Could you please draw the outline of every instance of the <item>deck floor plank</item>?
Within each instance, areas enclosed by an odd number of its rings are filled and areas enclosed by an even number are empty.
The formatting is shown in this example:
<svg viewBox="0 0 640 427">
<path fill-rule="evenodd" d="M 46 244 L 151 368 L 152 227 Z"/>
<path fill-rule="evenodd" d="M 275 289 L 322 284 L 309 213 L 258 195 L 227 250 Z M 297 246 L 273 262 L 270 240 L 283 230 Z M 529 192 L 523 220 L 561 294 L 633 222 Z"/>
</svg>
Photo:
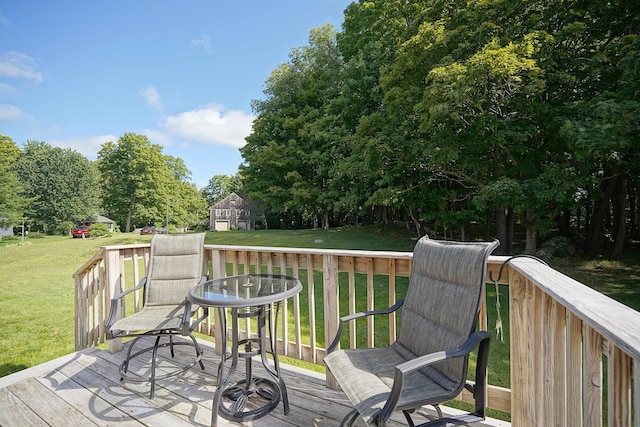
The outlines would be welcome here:
<svg viewBox="0 0 640 427">
<path fill-rule="evenodd" d="M 149 382 L 121 381 L 118 369 L 125 355 L 124 351 L 114 353 L 94 348 L 86 349 L 0 379 L 0 427 L 61 425 L 68 427 L 92 425 L 133 427 L 138 426 L 210 426 L 212 401 L 216 386 L 219 356 L 215 355 L 211 344 L 203 341 L 205 371 L 197 365 L 183 373 L 157 382 L 155 398 L 149 399 Z M 298 426 L 335 427 L 350 410 L 351 406 L 342 392 L 325 388 L 324 375 L 281 363 L 281 370 L 289 394 L 290 412 L 285 416 L 282 403 L 266 417 L 240 424 L 219 418 L 219 426 L 288 427 Z M 165 348 L 160 353 L 159 372 L 165 372 L 174 366 L 192 361 L 194 356 L 193 349 L 186 346 L 177 346 L 174 360 Z M 140 372 L 143 376 L 148 375 L 148 366 L 142 355 L 140 360 L 132 361 L 130 372 Z M 234 380 L 242 379 L 245 372 L 244 362 L 240 360 Z M 389 426 L 406 426 L 405 418 L 399 415 L 393 419 Z M 260 376 L 268 375 L 259 362 L 254 362 L 254 373 Z M 365 426 L 360 420 L 357 427 Z"/>
<path fill-rule="evenodd" d="M 83 425 L 87 426 L 96 424 L 82 414 L 84 413 L 78 411 L 61 396 L 43 385 L 36 378 L 29 378 L 20 382 L 13 384 L 7 388 L 23 402 L 29 402 L 28 404 L 32 411 L 49 424 L 58 426 L 69 425 Z"/>
<path fill-rule="evenodd" d="M 0 388 L 0 426 L 22 425 L 25 426 L 45 426 L 47 425 L 44 420 L 37 415 L 32 409 L 7 388 Z"/>
</svg>

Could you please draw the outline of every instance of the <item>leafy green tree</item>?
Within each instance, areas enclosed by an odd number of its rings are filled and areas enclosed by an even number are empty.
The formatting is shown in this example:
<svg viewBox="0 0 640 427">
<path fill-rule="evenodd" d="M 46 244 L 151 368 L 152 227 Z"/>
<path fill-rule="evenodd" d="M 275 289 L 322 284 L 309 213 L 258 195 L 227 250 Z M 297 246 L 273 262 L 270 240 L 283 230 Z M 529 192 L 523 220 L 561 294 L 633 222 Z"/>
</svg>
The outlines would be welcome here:
<svg viewBox="0 0 640 427">
<path fill-rule="evenodd" d="M 378 221 L 403 219 L 423 234 L 428 226 L 449 233 L 455 226 L 463 237 L 470 222 L 494 224 L 504 252 L 510 252 L 516 221 L 526 229 L 526 252 L 535 252 L 538 238 L 555 226 L 566 232 L 572 211 L 579 226 L 582 211 L 587 225 L 586 250 L 595 253 L 606 234 L 614 236 L 614 253 L 622 253 L 628 222 L 638 230 L 639 113 L 640 2 L 598 0 L 591 2 L 530 1 L 492 2 L 477 0 L 462 2 L 384 0 L 354 2 L 346 9 L 342 32 L 335 35 L 337 54 L 319 31 L 311 33 L 309 46 L 292 52 L 291 61 L 278 67 L 267 82 L 264 101 L 254 101 L 255 127 L 242 151 L 245 162 L 242 170 L 243 182 L 253 198 L 261 197 L 268 216 L 276 212 L 282 224 L 322 216 L 324 226 L 330 214 L 341 220 L 374 212 Z"/>
<path fill-rule="evenodd" d="M 286 212 L 293 214 L 293 223 L 299 220 L 315 222 L 322 218 L 323 227 L 328 227 L 329 212 L 333 209 L 334 198 L 326 196 L 331 193 L 332 165 L 335 161 L 336 148 L 340 141 L 333 133 L 334 127 L 327 119 L 328 100 L 335 98 L 339 90 L 339 81 L 341 62 L 335 39 L 336 32 L 331 24 L 310 30 L 309 45 L 292 51 L 289 63 L 280 65 L 271 75 L 266 84 L 266 100 L 253 102 L 252 107 L 259 117 L 254 123 L 253 131 L 241 151 L 246 163 L 240 170 L 244 189 L 252 200 L 260 200 L 265 209 L 282 214 L 281 220 L 284 226 L 292 226 Z"/>
<path fill-rule="evenodd" d="M 98 195 L 99 191 L 97 170 L 91 162 L 79 153 L 67 148 L 52 147 L 47 142 L 29 141 L 24 145 L 22 155 L 16 165 L 17 174 L 24 187 L 26 196 L 31 199 L 28 215 L 35 228 L 48 232 L 54 232 L 58 224 L 69 221 L 75 222 L 94 215 L 98 212 L 99 204 Z"/>
<path fill-rule="evenodd" d="M 233 192 L 238 193 L 242 192 L 242 185 L 240 175 L 236 174 L 237 175 L 215 175 L 208 181 L 208 185 L 201 189 L 201 193 L 205 200 L 206 200 L 207 206 L 211 206 L 224 198 Z"/>
<path fill-rule="evenodd" d="M 202 199 L 194 186 L 188 182 L 191 175 L 182 159 L 163 154 L 161 146 L 151 143 L 146 136 L 133 133 L 126 133 L 116 142 L 105 142 L 98 154 L 98 168 L 101 174 L 103 205 L 109 216 L 124 227 L 124 231 L 130 231 L 133 225 L 143 226 L 152 224 L 160 226 L 171 225 L 182 228 L 199 222 L 194 216 L 206 214 L 206 208 Z"/>
<path fill-rule="evenodd" d="M 387 221 L 386 213 L 395 210 L 406 213 L 404 184 L 396 187 L 394 178 L 396 169 L 394 145 L 401 141 L 405 141 L 406 135 L 386 113 L 382 113 L 384 93 L 382 74 L 397 61 L 400 47 L 412 33 L 419 22 L 422 7 L 419 2 L 406 2 L 395 0 L 354 3 L 346 9 L 342 32 L 336 36 L 340 53 L 343 57 L 344 63 L 341 80 L 342 86 L 338 96 L 333 102 L 333 110 L 338 111 L 349 137 L 344 137 L 344 155 L 337 169 L 341 170 L 341 185 L 335 193 L 341 193 L 339 205 L 342 210 L 359 215 L 368 212 L 383 212 L 384 216 L 378 220 Z M 410 185 L 404 175 L 401 180 Z"/>
<path fill-rule="evenodd" d="M 21 154 L 20 150 L 12 139 L 6 136 L 0 135 L 0 226 L 5 226 L 15 224 L 22 218 L 29 199 L 23 196 L 23 187 L 16 173 L 15 168 L 17 162 Z"/>
</svg>

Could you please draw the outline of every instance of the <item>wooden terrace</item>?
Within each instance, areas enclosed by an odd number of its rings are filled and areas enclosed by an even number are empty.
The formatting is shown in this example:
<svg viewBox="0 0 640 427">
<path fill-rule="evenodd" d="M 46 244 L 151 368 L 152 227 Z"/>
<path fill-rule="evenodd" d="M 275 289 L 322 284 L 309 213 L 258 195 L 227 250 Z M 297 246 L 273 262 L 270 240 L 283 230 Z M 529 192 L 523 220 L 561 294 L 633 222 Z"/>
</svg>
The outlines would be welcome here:
<svg viewBox="0 0 640 427">
<path fill-rule="evenodd" d="M 504 332 L 510 339 L 510 384 L 493 385 L 489 374 L 488 407 L 509 413 L 513 426 L 640 426 L 640 314 L 535 260 L 515 257 L 504 269 L 499 281 L 507 290 L 503 302 Z M 107 351 L 95 348 L 105 342 L 104 324 L 111 295 L 134 286 L 143 277 L 149 254 L 149 244 L 104 247 L 75 273 L 76 353 L 0 379 L 0 426 L 23 425 L 109 425 L 122 423 L 136 425 L 209 425 L 219 348 L 210 344 L 221 338 L 212 314 L 198 331 L 206 337 L 205 372 L 193 367 L 184 374 L 160 382 L 155 399 L 148 399 L 148 384 L 119 382 L 118 365 L 123 356 L 121 342 L 110 340 Z M 400 297 L 411 267 L 412 253 L 205 245 L 210 278 L 256 271 L 294 275 L 304 283 L 303 292 L 283 304 L 277 326 L 279 355 L 321 365 L 327 345 L 336 332 L 339 316 L 363 310 L 355 301 L 366 301 L 366 310 L 392 304 Z M 281 406 L 266 417 L 246 425 L 334 426 L 350 408 L 331 376 L 285 365 L 282 370 L 290 393 L 291 413 L 285 417 Z M 392 316 L 381 322 L 368 321 L 349 328 L 349 346 L 383 344 L 396 338 L 396 318 Z M 489 257 L 489 277 L 496 278 L 507 257 Z M 491 330 L 485 310 L 481 313 L 480 328 Z M 141 294 L 126 309 L 138 310 Z M 245 334 L 253 334 L 249 321 L 244 326 Z M 491 420 L 485 425 L 509 425 Z M 407 425 L 401 416 L 397 425 Z M 471 401 L 464 393 L 458 398 Z"/>
<path fill-rule="evenodd" d="M 201 342 L 204 347 L 205 371 L 196 366 L 183 374 L 158 382 L 154 398 L 149 400 L 149 383 L 123 382 L 119 381 L 118 368 L 124 356 L 124 352 L 112 353 L 94 348 L 88 348 L 44 364 L 0 379 L 0 426 L 87 426 L 94 425 L 141 426 L 210 426 L 211 408 L 216 379 L 216 371 L 219 360 L 211 343 Z M 254 426 L 315 426 L 334 427 L 350 411 L 349 403 L 342 392 L 326 388 L 323 374 L 283 364 L 282 370 L 289 395 L 291 412 L 285 417 L 281 404 L 267 416 L 241 425 Z M 167 370 L 176 362 L 187 363 L 193 359 L 192 348 L 178 345 L 176 358 L 172 361 L 165 347 L 160 367 Z M 219 426 L 239 425 L 219 418 Z M 486 426 L 510 425 L 508 423 L 488 422 Z M 406 425 L 401 415 L 393 425 Z M 262 372 L 255 363 L 256 373 Z M 426 408 L 425 414 L 434 413 Z M 268 374 L 262 369 L 263 377 Z"/>
</svg>

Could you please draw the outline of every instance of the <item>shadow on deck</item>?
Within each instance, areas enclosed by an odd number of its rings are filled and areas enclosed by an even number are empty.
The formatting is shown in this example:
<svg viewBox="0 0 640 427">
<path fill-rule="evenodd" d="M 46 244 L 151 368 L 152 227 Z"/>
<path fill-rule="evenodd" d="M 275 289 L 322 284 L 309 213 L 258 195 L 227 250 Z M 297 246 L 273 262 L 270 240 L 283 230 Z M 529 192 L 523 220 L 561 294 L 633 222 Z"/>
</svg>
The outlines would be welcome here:
<svg viewBox="0 0 640 427">
<path fill-rule="evenodd" d="M 217 367 L 219 359 L 210 343 L 203 341 L 205 371 L 197 366 L 179 375 L 158 382 L 154 398 L 149 400 L 149 384 L 119 380 L 118 367 L 124 356 L 124 351 L 114 354 L 94 348 L 89 348 L 16 373 L 0 379 L 0 427 L 49 425 L 82 426 L 92 425 L 155 426 L 165 425 L 210 426 L 212 400 L 215 389 Z M 264 418 L 239 424 L 219 418 L 219 425 L 276 426 L 337 426 L 350 409 L 349 403 L 342 392 L 326 389 L 324 375 L 281 363 L 281 368 L 288 391 L 291 409 L 288 415 L 284 415 L 282 404 Z M 192 347 L 177 346 L 175 362 L 185 362 L 193 358 Z M 172 362 L 167 349 L 162 349 L 160 369 L 171 369 Z M 476 425 L 508 426 L 510 424 L 489 420 L 485 423 Z M 407 425 L 403 417 L 396 417 L 393 425 Z M 142 369 L 143 361 L 136 361 L 131 370 Z M 245 373 L 242 360 L 238 368 L 238 375 Z M 255 363 L 257 375 L 267 375 L 258 369 Z M 428 408 L 425 413 L 433 413 Z"/>
</svg>

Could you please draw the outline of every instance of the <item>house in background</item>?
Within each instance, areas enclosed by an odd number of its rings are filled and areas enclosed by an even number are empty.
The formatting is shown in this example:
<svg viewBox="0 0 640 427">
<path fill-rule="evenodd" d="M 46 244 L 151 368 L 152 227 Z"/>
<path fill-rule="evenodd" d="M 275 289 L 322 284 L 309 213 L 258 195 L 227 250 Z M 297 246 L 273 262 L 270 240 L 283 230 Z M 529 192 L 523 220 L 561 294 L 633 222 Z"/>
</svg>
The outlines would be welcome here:
<svg viewBox="0 0 640 427">
<path fill-rule="evenodd" d="M 235 193 L 231 194 L 212 206 L 210 209 L 210 230 L 215 231 L 242 230 L 254 230 L 254 225 L 251 216 L 249 203 Z"/>
<path fill-rule="evenodd" d="M 13 226 L 11 225 L 8 225 L 4 226 L 0 226 L 0 238 L 4 237 L 5 236 L 13 236 L 14 231 L 13 230 Z"/>
<path fill-rule="evenodd" d="M 83 221 L 82 220 L 82 225 L 90 226 L 91 224 L 98 223 L 102 223 L 107 225 L 109 232 L 113 233 L 114 231 L 115 221 L 101 215 L 97 215 L 94 219 L 94 217 L 88 218 Z"/>
</svg>

